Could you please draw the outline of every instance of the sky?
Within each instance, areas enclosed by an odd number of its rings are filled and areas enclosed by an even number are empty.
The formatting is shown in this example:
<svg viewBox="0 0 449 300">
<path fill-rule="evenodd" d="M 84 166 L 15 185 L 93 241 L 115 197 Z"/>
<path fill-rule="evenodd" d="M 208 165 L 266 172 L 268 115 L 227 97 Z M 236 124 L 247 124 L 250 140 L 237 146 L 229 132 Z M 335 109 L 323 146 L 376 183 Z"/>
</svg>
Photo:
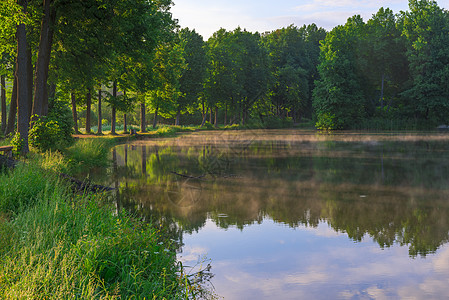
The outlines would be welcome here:
<svg viewBox="0 0 449 300">
<path fill-rule="evenodd" d="M 388 7 L 396 13 L 402 10 L 406 11 L 408 7 L 408 0 L 306 0 L 173 0 L 175 6 L 171 9 L 174 18 L 178 19 L 180 27 L 188 27 L 195 30 L 206 40 L 216 31 L 221 28 L 232 30 L 239 26 L 243 29 L 253 32 L 261 32 L 270 31 L 294 24 L 299 27 L 305 24 L 313 23 L 330 31 L 335 26 L 344 24 L 349 17 L 358 14 L 366 21 L 382 7 Z M 449 0 L 438 0 L 437 2 L 441 8 L 449 9 Z"/>
</svg>

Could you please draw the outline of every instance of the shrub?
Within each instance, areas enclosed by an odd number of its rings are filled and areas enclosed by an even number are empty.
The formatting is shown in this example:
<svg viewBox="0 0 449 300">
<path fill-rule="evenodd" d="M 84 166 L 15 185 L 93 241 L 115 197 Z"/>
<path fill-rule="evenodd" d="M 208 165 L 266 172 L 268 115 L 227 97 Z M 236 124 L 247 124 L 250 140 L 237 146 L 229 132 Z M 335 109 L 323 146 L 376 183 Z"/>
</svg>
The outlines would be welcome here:
<svg viewBox="0 0 449 300">
<path fill-rule="evenodd" d="M 335 122 L 335 115 L 328 113 L 321 113 L 320 115 L 319 113 L 317 120 L 316 125 L 315 125 L 318 130 L 333 130 L 337 129 L 337 126 Z"/>
<path fill-rule="evenodd" d="M 204 125 L 205 128 L 209 130 L 211 130 L 215 129 L 214 125 L 207 121 L 206 121 Z"/>
<path fill-rule="evenodd" d="M 29 144 L 34 148 L 42 152 L 49 150 L 53 150 L 60 149 L 62 145 L 61 140 L 63 140 L 61 137 L 63 133 L 57 121 L 49 119 L 49 118 L 44 116 L 40 116 L 33 122 L 33 126 L 30 130 L 29 135 Z"/>
<path fill-rule="evenodd" d="M 58 100 L 53 100 L 49 108 L 49 112 L 48 116 L 33 116 L 34 120 L 32 124 L 33 125 L 29 133 L 29 144 L 33 147 L 42 152 L 49 150 L 60 150 L 72 144 L 74 140 L 72 136 L 73 132 L 73 123 L 70 110 L 65 105 L 65 104 Z"/>
<path fill-rule="evenodd" d="M 24 144 L 24 140 L 20 137 L 20 133 L 18 132 L 16 132 L 10 142 L 11 146 L 13 146 L 13 154 L 17 156 L 21 154 Z"/>
</svg>

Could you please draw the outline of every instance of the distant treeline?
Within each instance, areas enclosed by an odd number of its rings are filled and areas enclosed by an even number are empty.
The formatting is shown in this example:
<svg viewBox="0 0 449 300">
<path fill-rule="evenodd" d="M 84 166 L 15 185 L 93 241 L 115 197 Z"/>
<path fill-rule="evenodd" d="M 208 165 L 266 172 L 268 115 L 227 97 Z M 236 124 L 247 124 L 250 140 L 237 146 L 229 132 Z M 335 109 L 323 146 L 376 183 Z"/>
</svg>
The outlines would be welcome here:
<svg viewBox="0 0 449 300">
<path fill-rule="evenodd" d="M 394 14 L 390 9 L 382 8 L 366 22 L 359 16 L 350 17 L 346 24 L 338 26 L 328 32 L 314 24 L 300 27 L 292 26 L 264 33 L 252 33 L 237 27 L 233 32 L 221 29 L 206 41 L 193 30 L 178 27 L 170 12 L 171 1 L 118 0 L 108 1 L 26 1 L 4 0 L 0 5 L 0 42 L 2 86 L 2 129 L 6 134 L 15 130 L 15 116 L 18 112 L 18 130 L 26 137 L 30 115 L 47 116 L 51 111 L 52 101 L 56 99 L 72 109 L 76 131 L 79 119 L 77 112 L 83 111 L 83 125 L 89 133 L 95 119 L 100 133 L 103 123 L 109 123 L 114 134 L 117 115 L 128 115 L 122 122 L 139 121 L 143 132 L 150 117 L 155 127 L 159 116 L 176 124 L 186 123 L 245 124 L 249 122 L 267 124 L 273 121 L 299 122 L 305 119 L 314 121 L 319 128 L 334 129 L 363 128 L 394 123 L 401 127 L 417 124 L 432 126 L 448 122 L 449 102 L 449 15 L 434 1 L 409 0 L 409 11 Z M 8 105 L 5 95 L 19 105 Z M 107 103 L 103 111 L 100 105 Z"/>
</svg>

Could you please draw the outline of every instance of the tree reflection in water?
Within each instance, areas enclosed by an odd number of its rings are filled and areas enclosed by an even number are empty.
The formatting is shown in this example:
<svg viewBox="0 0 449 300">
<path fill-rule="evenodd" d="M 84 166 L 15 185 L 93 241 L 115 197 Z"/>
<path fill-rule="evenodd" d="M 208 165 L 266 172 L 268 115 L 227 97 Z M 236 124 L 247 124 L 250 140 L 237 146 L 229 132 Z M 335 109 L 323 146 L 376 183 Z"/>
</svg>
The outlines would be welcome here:
<svg viewBox="0 0 449 300">
<path fill-rule="evenodd" d="M 120 186 L 120 201 L 122 206 L 163 227 L 178 249 L 182 248 L 182 233 L 197 231 L 205 225 L 207 219 L 211 219 L 221 228 L 235 226 L 243 230 L 246 225 L 262 222 L 265 217 L 294 228 L 303 225 L 315 227 L 324 220 L 336 231 L 345 233 L 355 241 L 361 241 L 363 237 L 369 236 L 383 248 L 394 244 L 407 245 L 411 256 L 430 254 L 448 241 L 449 223 L 448 197 L 449 159 L 447 143 L 449 137 L 436 134 L 430 135 L 364 134 L 350 133 L 334 135 L 317 135 L 312 131 L 251 132 L 247 139 L 244 132 L 226 132 L 190 135 L 172 139 L 144 142 L 116 147 L 113 152 L 113 183 Z"/>
</svg>

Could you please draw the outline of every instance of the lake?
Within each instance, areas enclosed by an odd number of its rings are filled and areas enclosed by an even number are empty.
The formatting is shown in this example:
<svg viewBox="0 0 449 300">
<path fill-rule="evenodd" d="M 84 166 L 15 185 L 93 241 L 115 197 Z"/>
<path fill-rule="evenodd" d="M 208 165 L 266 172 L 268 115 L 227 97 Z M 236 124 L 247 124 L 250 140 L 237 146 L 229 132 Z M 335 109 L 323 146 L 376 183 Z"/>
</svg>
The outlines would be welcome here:
<svg viewBox="0 0 449 300">
<path fill-rule="evenodd" d="M 115 147 L 112 154 L 114 166 L 103 174 L 103 182 L 119 189 L 117 208 L 136 212 L 145 219 L 161 225 L 178 250 L 179 260 L 193 273 L 210 265 L 210 280 L 206 284 L 216 296 L 226 299 L 377 299 L 402 298 L 413 299 L 446 298 L 449 294 L 449 140 L 449 134 L 434 132 L 367 133 L 363 132 L 339 132 L 332 134 L 321 134 L 314 131 L 288 129 L 283 130 L 212 131 L 188 133 L 175 138 L 143 140 Z"/>
</svg>

